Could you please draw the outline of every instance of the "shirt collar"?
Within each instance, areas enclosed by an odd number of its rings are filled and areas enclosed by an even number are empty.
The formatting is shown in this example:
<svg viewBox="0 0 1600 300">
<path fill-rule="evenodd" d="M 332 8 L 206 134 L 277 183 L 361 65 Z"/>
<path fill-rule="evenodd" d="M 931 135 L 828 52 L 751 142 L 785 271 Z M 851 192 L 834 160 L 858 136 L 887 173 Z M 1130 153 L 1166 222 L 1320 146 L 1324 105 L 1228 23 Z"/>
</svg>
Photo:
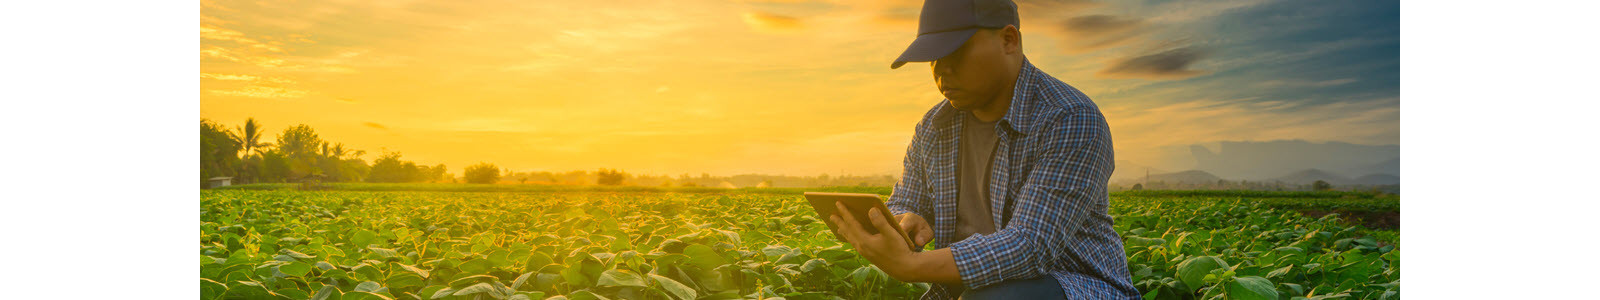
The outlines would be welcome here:
<svg viewBox="0 0 1600 300">
<path fill-rule="evenodd" d="M 1038 70 L 1024 57 L 1019 73 L 1013 88 L 1013 94 L 1007 112 L 1000 120 L 999 127 L 1007 128 L 1015 133 L 1026 135 L 1032 122 L 1030 109 L 1033 104 L 1029 101 L 1032 94 L 1033 82 Z"/>
</svg>

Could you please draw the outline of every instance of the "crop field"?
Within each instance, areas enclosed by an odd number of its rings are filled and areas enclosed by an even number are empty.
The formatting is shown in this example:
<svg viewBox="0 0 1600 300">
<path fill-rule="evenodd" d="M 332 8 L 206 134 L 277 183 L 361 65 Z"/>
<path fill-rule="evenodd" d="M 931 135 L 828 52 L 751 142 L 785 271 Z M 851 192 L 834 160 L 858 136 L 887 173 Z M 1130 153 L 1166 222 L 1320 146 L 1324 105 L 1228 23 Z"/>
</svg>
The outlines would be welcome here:
<svg viewBox="0 0 1600 300">
<path fill-rule="evenodd" d="M 200 191 L 200 286 L 202 299 L 726 299 L 735 298 L 834 299 L 914 299 L 927 289 L 926 284 L 897 282 L 835 240 L 795 189 L 515 188 L 461 185 L 348 185 L 324 191 L 300 191 L 278 186 L 249 186 Z M 1370 228 L 1342 215 L 1398 215 L 1398 197 L 1348 193 L 1200 192 L 1148 192 L 1113 193 L 1111 204 L 1117 231 L 1122 235 L 1133 281 L 1147 299 L 1329 299 L 1386 299 L 1399 298 L 1399 228 Z M 889 194 L 889 188 L 833 188 L 816 190 Z"/>
</svg>

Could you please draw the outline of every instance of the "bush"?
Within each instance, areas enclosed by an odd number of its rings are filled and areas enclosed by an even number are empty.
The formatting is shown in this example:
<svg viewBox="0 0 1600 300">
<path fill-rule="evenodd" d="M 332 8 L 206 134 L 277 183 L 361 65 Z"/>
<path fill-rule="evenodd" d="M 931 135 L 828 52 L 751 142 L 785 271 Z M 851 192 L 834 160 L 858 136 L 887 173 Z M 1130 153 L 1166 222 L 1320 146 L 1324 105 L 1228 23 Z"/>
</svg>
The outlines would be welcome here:
<svg viewBox="0 0 1600 300">
<path fill-rule="evenodd" d="M 610 170 L 602 168 L 597 171 L 597 184 L 602 185 L 619 185 L 624 181 L 626 174 L 619 170 Z"/>
<path fill-rule="evenodd" d="M 464 174 L 466 182 L 471 183 L 478 183 L 491 184 L 497 182 L 500 177 L 500 169 L 495 165 L 488 163 L 481 163 L 466 167 Z"/>
</svg>

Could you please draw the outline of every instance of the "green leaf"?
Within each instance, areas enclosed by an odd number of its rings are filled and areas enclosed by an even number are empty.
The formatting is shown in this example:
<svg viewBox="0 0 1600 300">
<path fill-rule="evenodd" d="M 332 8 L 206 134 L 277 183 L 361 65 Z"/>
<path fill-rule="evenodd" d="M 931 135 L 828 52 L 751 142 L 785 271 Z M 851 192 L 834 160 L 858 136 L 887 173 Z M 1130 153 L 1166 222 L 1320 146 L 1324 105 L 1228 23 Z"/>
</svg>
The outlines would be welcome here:
<svg viewBox="0 0 1600 300">
<path fill-rule="evenodd" d="M 1204 277 L 1213 270 L 1227 268 L 1228 264 L 1219 258 L 1212 256 L 1198 256 L 1187 259 L 1177 266 L 1179 278 L 1189 289 L 1191 293 L 1198 289 L 1204 285 Z"/>
<path fill-rule="evenodd" d="M 636 287 L 647 287 L 646 283 L 637 275 L 627 271 L 621 270 L 605 270 L 599 277 L 597 285 L 602 286 L 613 286 Z"/>
<path fill-rule="evenodd" d="M 318 292 L 311 296 L 310 300 L 342 300 L 342 292 L 335 286 L 331 285 L 327 285 L 320 289 Z"/>
<path fill-rule="evenodd" d="M 698 294 L 696 290 L 670 278 L 654 274 L 648 274 L 648 277 L 654 281 L 658 285 L 669 294 L 680 300 L 689 300 L 698 298 Z"/>
<path fill-rule="evenodd" d="M 487 274 L 492 264 L 492 262 L 486 259 L 478 258 L 463 263 L 457 268 L 465 274 Z"/>
<path fill-rule="evenodd" d="M 692 244 L 683 249 L 683 254 L 688 256 L 691 264 L 699 267 L 703 270 L 711 270 L 726 263 L 725 259 L 709 247 L 701 244 Z"/>
<path fill-rule="evenodd" d="M 1239 277 L 1232 281 L 1226 284 L 1226 298 L 1232 300 L 1232 299 L 1249 300 L 1274 300 L 1278 299 L 1278 294 L 1272 282 L 1265 278 L 1254 276 L 1248 276 L 1244 277 Z"/>
<path fill-rule="evenodd" d="M 482 294 L 487 295 L 496 299 L 502 299 L 509 297 L 510 291 L 502 290 L 490 283 L 479 283 L 461 289 L 451 294 L 454 296 L 461 296 L 477 294 Z"/>
<path fill-rule="evenodd" d="M 411 273 L 395 273 L 387 278 L 385 282 L 387 286 L 398 289 L 402 289 L 410 287 L 421 287 L 426 285 L 426 280 L 418 275 Z"/>
<path fill-rule="evenodd" d="M 429 270 L 425 270 L 411 265 L 403 264 L 397 264 L 403 269 L 411 272 L 423 278 L 428 278 L 430 274 Z"/>
<path fill-rule="evenodd" d="M 278 271 L 285 274 L 296 277 L 304 277 L 314 267 L 310 264 L 298 261 L 293 262 L 289 263 L 278 267 Z"/>
<path fill-rule="evenodd" d="M 298 252 L 293 250 L 287 249 L 281 249 L 280 252 L 281 253 L 296 259 L 309 259 L 317 257 L 315 256 L 309 255 Z"/>
<path fill-rule="evenodd" d="M 1293 265 L 1289 265 L 1269 272 L 1266 276 L 1266 278 L 1273 278 L 1286 275 L 1293 269 Z"/>
<path fill-rule="evenodd" d="M 360 247 L 364 247 L 374 242 L 377 238 L 377 234 L 369 230 L 363 229 L 358 229 L 352 233 L 350 237 L 350 241 L 356 246 Z"/>
<path fill-rule="evenodd" d="M 498 278 L 490 275 L 474 275 L 457 279 L 451 282 L 450 286 L 458 290 L 479 283 L 484 283 L 498 281 Z"/>
<path fill-rule="evenodd" d="M 393 298 L 376 293 L 371 292 L 359 291 L 354 292 L 346 293 L 342 296 L 342 300 L 393 300 Z"/>
<path fill-rule="evenodd" d="M 366 281 L 358 284 L 353 290 L 359 292 L 369 292 L 376 291 L 382 288 L 381 284 L 371 281 Z"/>
<path fill-rule="evenodd" d="M 366 248 L 371 251 L 380 257 L 385 258 L 391 258 L 399 256 L 395 250 L 373 246 Z"/>
<path fill-rule="evenodd" d="M 210 300 L 220 299 L 227 291 L 228 289 L 227 285 L 207 278 L 201 278 L 200 281 L 201 299 Z"/>
<path fill-rule="evenodd" d="M 513 290 L 518 290 L 535 272 L 529 272 L 520 275 L 515 279 L 513 283 L 510 287 Z"/>
</svg>

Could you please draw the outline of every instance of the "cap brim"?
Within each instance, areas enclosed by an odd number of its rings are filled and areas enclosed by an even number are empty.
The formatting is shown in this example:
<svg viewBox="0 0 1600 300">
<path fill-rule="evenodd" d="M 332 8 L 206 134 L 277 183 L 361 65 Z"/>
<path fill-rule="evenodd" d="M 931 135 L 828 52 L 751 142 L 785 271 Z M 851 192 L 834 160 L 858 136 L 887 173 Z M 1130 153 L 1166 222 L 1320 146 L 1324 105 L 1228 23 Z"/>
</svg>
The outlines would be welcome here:
<svg viewBox="0 0 1600 300">
<path fill-rule="evenodd" d="M 927 62 L 937 60 L 953 52 L 966 42 L 978 29 L 974 28 L 963 30 L 935 33 L 918 36 L 904 52 L 891 65 L 891 69 L 896 69 L 908 62 Z"/>
</svg>

